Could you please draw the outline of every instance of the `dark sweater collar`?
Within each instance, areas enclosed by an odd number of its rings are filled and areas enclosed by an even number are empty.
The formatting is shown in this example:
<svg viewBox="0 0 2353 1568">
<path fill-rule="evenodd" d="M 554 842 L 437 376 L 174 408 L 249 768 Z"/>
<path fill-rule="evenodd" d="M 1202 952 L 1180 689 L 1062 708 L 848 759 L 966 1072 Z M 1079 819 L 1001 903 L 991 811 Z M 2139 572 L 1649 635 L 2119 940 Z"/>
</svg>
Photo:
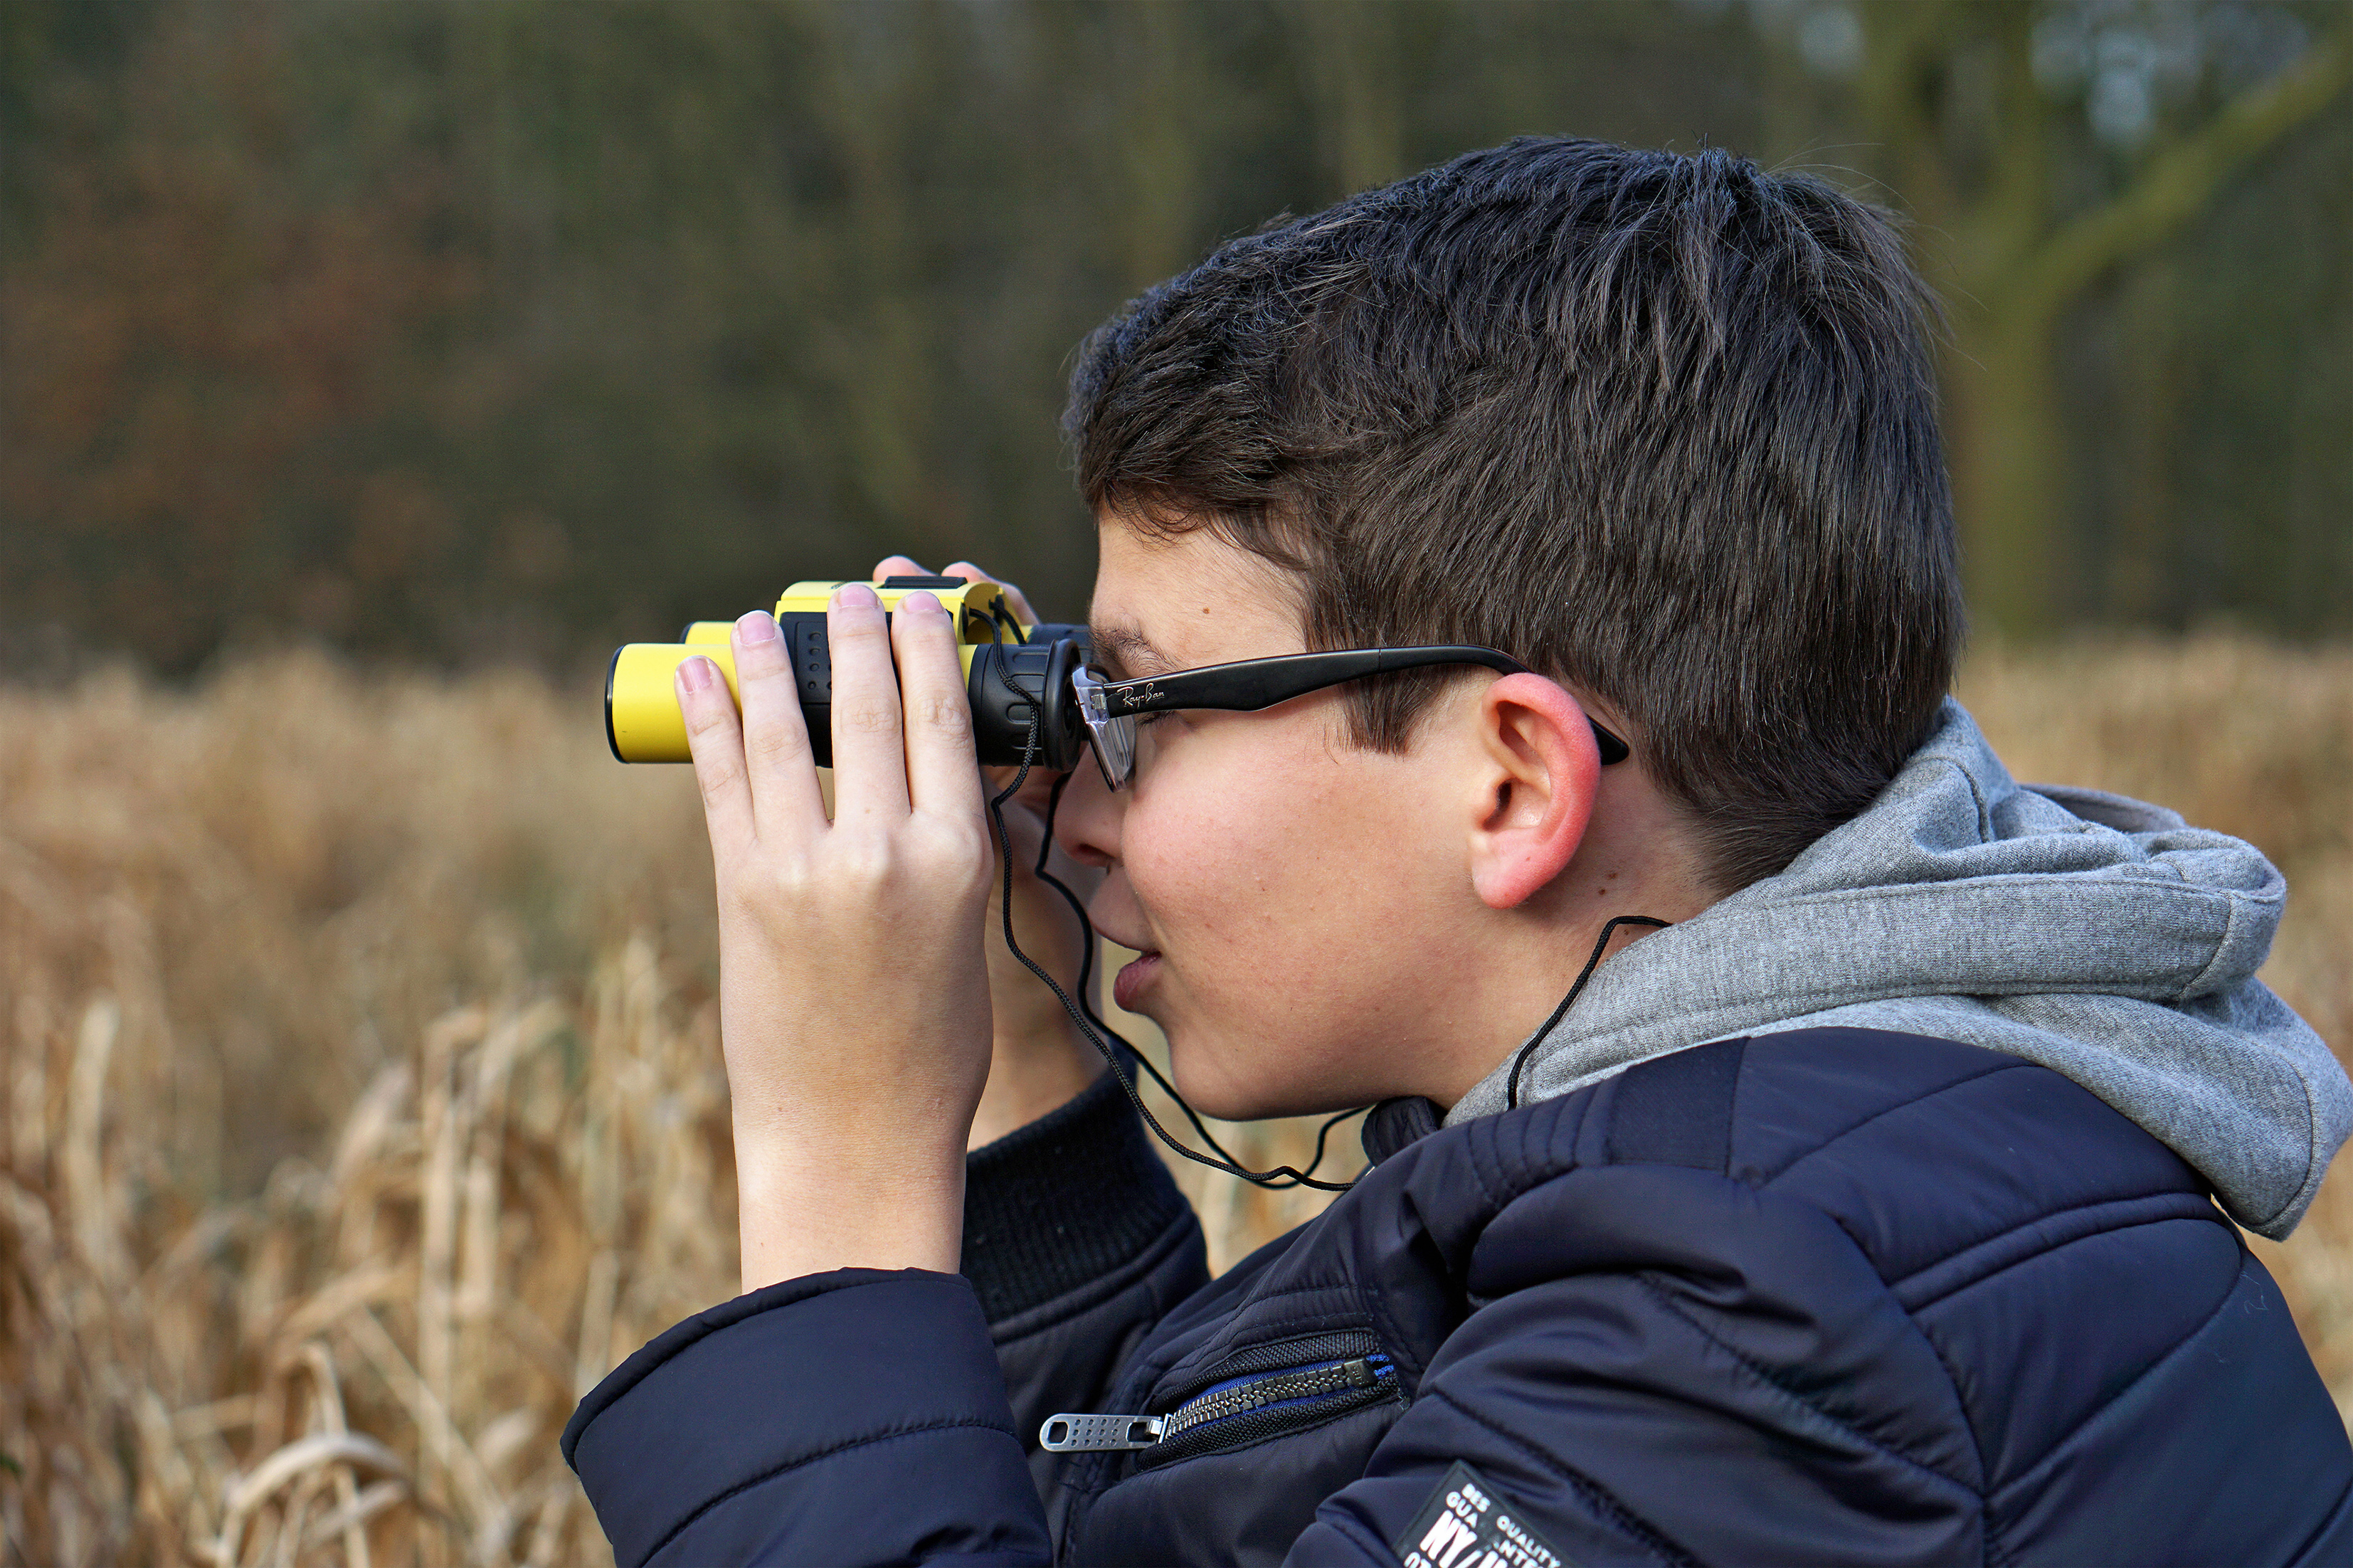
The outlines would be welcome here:
<svg viewBox="0 0 2353 1568">
<path fill-rule="evenodd" d="M 1436 1104 L 1425 1097 L 1409 1096 L 1382 1100 L 1366 1117 L 1361 1134 L 1363 1146 L 1369 1160 L 1374 1165 L 1438 1129 L 1441 1115 Z"/>
</svg>

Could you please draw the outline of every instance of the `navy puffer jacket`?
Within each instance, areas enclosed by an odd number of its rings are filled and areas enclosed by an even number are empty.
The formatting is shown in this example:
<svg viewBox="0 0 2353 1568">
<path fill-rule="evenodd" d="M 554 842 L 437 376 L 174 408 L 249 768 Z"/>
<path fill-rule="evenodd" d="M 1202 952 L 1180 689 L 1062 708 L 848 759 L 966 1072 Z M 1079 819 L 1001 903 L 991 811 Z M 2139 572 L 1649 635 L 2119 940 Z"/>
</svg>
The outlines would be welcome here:
<svg viewBox="0 0 2353 1568">
<path fill-rule="evenodd" d="M 625 1568 L 646 1564 L 1265 1564 L 1495 1568 L 1507 1564 L 2353 1564 L 2353 1451 L 2273 1284 L 2189 1166 L 2083 1088 L 2020 1059 L 1917 1035 L 1816 1028 L 1722 1042 L 1662 1057 L 1562 1098 L 1436 1130 L 1425 1101 L 1390 1102 L 1366 1130 L 1377 1166 L 1322 1216 L 1209 1281 L 1198 1226 L 1110 1083 L 972 1159 L 965 1277 L 849 1270 L 775 1285 L 681 1323 L 637 1354 L 583 1403 L 564 1441 Z M 1039 1427 L 1055 1416 L 1071 1452 L 1044 1452 Z"/>
</svg>

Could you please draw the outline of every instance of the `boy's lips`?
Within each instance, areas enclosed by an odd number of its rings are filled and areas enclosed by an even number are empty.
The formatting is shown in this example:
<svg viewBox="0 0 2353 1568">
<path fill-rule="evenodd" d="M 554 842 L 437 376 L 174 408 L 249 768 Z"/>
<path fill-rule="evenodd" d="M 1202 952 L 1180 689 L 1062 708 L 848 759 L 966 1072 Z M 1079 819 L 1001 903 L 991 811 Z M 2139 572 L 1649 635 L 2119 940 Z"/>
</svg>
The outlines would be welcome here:
<svg viewBox="0 0 2353 1568">
<path fill-rule="evenodd" d="M 1161 955 L 1155 951 L 1147 950 L 1120 970 L 1114 979 L 1113 990 L 1114 1003 L 1123 1010 L 1133 1010 L 1134 1003 L 1157 974 L 1161 964 Z"/>
</svg>

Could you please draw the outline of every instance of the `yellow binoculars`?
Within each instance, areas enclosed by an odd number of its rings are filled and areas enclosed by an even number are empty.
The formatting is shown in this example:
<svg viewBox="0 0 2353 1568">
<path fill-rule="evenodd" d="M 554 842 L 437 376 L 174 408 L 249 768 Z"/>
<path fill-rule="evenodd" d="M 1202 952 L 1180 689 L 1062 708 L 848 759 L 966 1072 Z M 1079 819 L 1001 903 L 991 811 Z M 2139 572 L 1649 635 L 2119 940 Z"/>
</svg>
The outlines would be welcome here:
<svg viewBox="0 0 2353 1568">
<path fill-rule="evenodd" d="M 1085 627 L 1056 624 L 1025 626 L 1014 619 L 999 585 L 992 581 L 910 575 L 891 577 L 872 586 L 888 611 L 913 591 L 932 593 L 951 615 L 966 675 L 979 761 L 987 765 L 1012 765 L 1027 752 L 1039 766 L 1066 771 L 1084 748 L 1083 731 L 1073 705 L 1063 700 L 1072 671 L 1085 661 Z M 613 755 L 624 763 L 686 762 L 691 759 L 674 683 L 678 666 L 690 657 L 708 657 L 719 668 L 740 704 L 729 621 L 698 621 L 689 626 L 675 643 L 633 643 L 617 649 L 609 665 L 606 694 L 607 733 Z M 818 764 L 830 766 L 832 679 L 825 611 L 838 581 L 804 581 L 787 586 L 773 610 L 784 636 Z"/>
</svg>

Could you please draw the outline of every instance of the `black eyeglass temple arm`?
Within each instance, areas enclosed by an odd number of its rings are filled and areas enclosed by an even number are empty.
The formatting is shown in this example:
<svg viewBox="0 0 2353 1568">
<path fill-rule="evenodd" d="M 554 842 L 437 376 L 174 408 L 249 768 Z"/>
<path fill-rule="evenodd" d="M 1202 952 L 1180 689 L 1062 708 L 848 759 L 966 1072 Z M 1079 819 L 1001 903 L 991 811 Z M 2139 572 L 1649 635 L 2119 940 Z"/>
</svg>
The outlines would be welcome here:
<svg viewBox="0 0 2353 1568">
<path fill-rule="evenodd" d="M 1450 665 L 1472 665 L 1508 674 L 1527 672 L 1527 667 L 1495 650 L 1466 645 L 1408 649 L 1345 650 L 1280 657 L 1207 667 L 1161 677 L 1137 679 L 1106 685 L 1102 695 L 1114 716 L 1189 709 L 1254 711 L 1352 679 L 1406 669 Z M 1624 761 L 1631 753 L 1625 741 L 1591 720 L 1602 765 Z"/>
</svg>

